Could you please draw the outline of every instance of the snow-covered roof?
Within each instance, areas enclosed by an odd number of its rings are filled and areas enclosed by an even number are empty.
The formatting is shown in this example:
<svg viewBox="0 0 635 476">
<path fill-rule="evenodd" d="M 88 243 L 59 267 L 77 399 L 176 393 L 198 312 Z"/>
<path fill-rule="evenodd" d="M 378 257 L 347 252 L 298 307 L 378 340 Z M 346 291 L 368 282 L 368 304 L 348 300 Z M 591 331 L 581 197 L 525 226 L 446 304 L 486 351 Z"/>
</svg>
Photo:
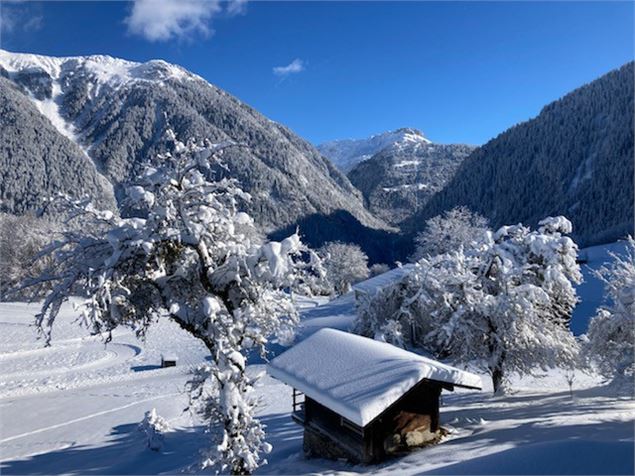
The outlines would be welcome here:
<svg viewBox="0 0 635 476">
<path fill-rule="evenodd" d="M 386 272 L 360 282 L 353 285 L 353 290 L 367 293 L 373 296 L 381 289 L 396 282 L 412 271 L 415 267 L 414 264 L 405 264 L 405 265 L 392 269 Z"/>
<path fill-rule="evenodd" d="M 482 389 L 482 382 L 478 376 L 421 356 L 386 343 L 334 329 L 323 328 L 271 361 L 268 367 L 268 374 L 299 390 L 309 397 L 358 425 L 363 427 L 381 414 L 409 390 L 425 379 L 471 388 Z"/>
</svg>

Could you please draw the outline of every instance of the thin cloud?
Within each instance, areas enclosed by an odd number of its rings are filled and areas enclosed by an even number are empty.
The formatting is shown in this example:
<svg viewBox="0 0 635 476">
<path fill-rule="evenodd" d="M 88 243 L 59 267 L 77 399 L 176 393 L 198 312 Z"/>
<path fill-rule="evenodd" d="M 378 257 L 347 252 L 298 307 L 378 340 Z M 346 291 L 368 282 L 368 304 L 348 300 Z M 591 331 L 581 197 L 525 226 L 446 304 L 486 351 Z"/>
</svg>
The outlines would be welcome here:
<svg viewBox="0 0 635 476">
<path fill-rule="evenodd" d="M 18 34 L 21 32 L 32 32 L 40 30 L 43 26 L 44 19 L 42 15 L 36 14 L 28 3 L 12 0 L 13 1 L 2 0 L 0 3 L 0 34 Z"/>
<path fill-rule="evenodd" d="M 246 11 L 248 0 L 230 0 L 227 4 L 226 11 L 229 16 L 244 14 Z"/>
<path fill-rule="evenodd" d="M 14 16 L 7 6 L 0 4 L 0 32 L 5 34 L 13 32 L 16 23 L 14 17 Z"/>
<path fill-rule="evenodd" d="M 208 37 L 214 33 L 211 25 L 213 18 L 224 12 L 228 16 L 233 16 L 245 12 L 247 0 L 232 0 L 228 2 L 222 2 L 218 0 L 135 0 L 129 16 L 125 20 L 129 33 L 143 37 L 151 42 L 166 41 L 173 39 L 190 39 L 196 36 Z"/>
<path fill-rule="evenodd" d="M 300 59 L 296 58 L 292 62 L 285 66 L 278 66 L 273 68 L 273 73 L 277 76 L 282 77 L 286 77 L 292 74 L 297 74 L 305 70 L 304 62 Z"/>
<path fill-rule="evenodd" d="M 25 31 L 36 31 L 40 30 L 43 26 L 43 16 L 39 15 L 41 16 L 36 16 L 32 17 L 24 23 L 23 27 Z"/>
</svg>

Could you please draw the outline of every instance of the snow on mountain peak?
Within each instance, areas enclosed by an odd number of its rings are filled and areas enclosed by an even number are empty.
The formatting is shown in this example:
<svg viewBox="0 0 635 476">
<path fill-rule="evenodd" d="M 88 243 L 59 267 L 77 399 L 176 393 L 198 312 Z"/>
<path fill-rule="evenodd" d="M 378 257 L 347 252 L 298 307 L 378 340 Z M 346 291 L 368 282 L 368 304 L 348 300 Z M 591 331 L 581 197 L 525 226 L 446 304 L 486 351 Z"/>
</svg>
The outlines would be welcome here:
<svg viewBox="0 0 635 476">
<path fill-rule="evenodd" d="M 387 146 L 397 146 L 415 144 L 431 144 L 432 142 L 424 136 L 422 132 L 413 128 L 401 128 L 394 131 L 374 136 L 380 138 L 382 141 L 387 142 Z"/>
<path fill-rule="evenodd" d="M 431 144 L 432 142 L 424 136 L 422 132 L 413 128 L 401 128 L 395 130 L 373 135 L 365 139 L 349 139 L 330 141 L 317 146 L 318 150 L 329 159 L 344 172 L 348 172 L 357 164 L 370 158 L 377 153 L 388 148 L 399 148 Z"/>
<path fill-rule="evenodd" d="M 118 87 L 132 81 L 165 81 L 169 79 L 198 79 L 199 77 L 178 66 L 159 60 L 152 60 L 145 63 L 141 63 L 120 59 L 105 55 L 99 55 L 68 57 L 51 57 L 32 54 L 15 53 L 0 49 L 0 65 L 10 74 L 31 71 L 44 71 L 54 80 L 58 80 L 67 74 L 71 75 L 81 73 L 85 74 L 101 85 L 108 85 L 112 87 Z"/>
<path fill-rule="evenodd" d="M 120 59 L 105 55 L 99 55 L 68 57 L 53 57 L 22 53 L 15 53 L 0 49 L 0 71 L 25 89 L 30 98 L 41 113 L 48 118 L 54 127 L 62 134 L 82 147 L 74 124 L 69 121 L 62 110 L 63 96 L 74 81 L 79 80 L 85 83 L 91 99 L 134 83 L 143 82 L 162 83 L 171 79 L 179 81 L 201 79 L 180 67 L 161 60 L 152 60 L 145 63 L 141 63 Z"/>
<path fill-rule="evenodd" d="M 378 152 L 388 147 L 404 145 L 416 143 L 420 143 L 431 144 L 430 140 L 426 138 L 422 132 L 413 128 L 400 128 L 395 130 L 373 135 L 366 139 L 351 140 L 357 144 L 367 143 L 378 149 L 377 152 Z M 344 141 L 332 141 L 335 142 L 346 142 Z"/>
</svg>

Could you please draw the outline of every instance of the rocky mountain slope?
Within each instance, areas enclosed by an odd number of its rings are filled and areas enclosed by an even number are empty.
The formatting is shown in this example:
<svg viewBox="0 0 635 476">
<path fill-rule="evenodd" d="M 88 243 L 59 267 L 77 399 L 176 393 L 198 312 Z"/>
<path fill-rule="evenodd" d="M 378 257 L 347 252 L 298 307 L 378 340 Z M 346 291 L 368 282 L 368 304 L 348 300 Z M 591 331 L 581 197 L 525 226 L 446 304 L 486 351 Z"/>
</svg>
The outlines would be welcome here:
<svg viewBox="0 0 635 476">
<path fill-rule="evenodd" d="M 634 231 L 634 151 L 633 147 L 634 65 L 630 63 L 617 70 L 613 71 L 546 106 L 536 118 L 512 127 L 472 153 L 461 165 L 451 181 L 425 205 L 416 216 L 404 223 L 404 227 L 413 232 L 420 228 L 426 219 L 458 205 L 465 205 L 488 218 L 493 226 L 522 222 L 533 226 L 547 215 L 565 215 L 573 222 L 575 239 L 582 245 L 606 242 Z"/>
<path fill-rule="evenodd" d="M 367 208 L 377 216 L 389 223 L 396 225 L 410 217 L 428 202 L 433 195 L 443 188 L 452 177 L 461 163 L 475 147 L 464 145 L 454 145 L 434 144 L 426 140 L 398 142 L 390 145 L 377 153 L 370 158 L 359 163 L 350 170 L 347 175 L 353 185 L 363 193 Z"/>
<path fill-rule="evenodd" d="M 120 198 L 120 185 L 134 176 L 145 161 L 163 149 L 163 135 L 168 124 L 180 138 L 207 138 L 213 141 L 235 140 L 249 147 L 227 151 L 224 156 L 230 174 L 240 180 L 244 188 L 252 193 L 251 213 L 268 232 L 291 225 L 307 215 L 327 216 L 342 210 L 364 226 L 385 227 L 364 208 L 361 195 L 339 171 L 312 146 L 285 127 L 270 120 L 232 96 L 182 68 L 160 61 L 136 63 L 104 56 L 57 58 L 0 51 L 0 66 L 4 78 L 0 83 L 1 107 L 19 117 L 9 126 L 2 128 L 2 154 L 0 158 L 3 173 L 0 188 L 3 211 L 19 213 L 38 207 L 40 199 L 53 191 L 88 191 L 104 203 L 112 199 L 112 187 L 116 198 Z M 12 123 L 9 114 L 2 113 L 3 125 Z"/>
<path fill-rule="evenodd" d="M 335 140 L 318 145 L 317 148 L 323 155 L 331 160 L 338 168 L 347 173 L 358 164 L 369 159 L 381 151 L 390 147 L 409 146 L 417 144 L 429 144 L 430 142 L 420 131 L 410 128 L 402 128 L 394 131 L 390 131 L 374 135 L 368 138 L 362 139 L 349 139 Z"/>
</svg>

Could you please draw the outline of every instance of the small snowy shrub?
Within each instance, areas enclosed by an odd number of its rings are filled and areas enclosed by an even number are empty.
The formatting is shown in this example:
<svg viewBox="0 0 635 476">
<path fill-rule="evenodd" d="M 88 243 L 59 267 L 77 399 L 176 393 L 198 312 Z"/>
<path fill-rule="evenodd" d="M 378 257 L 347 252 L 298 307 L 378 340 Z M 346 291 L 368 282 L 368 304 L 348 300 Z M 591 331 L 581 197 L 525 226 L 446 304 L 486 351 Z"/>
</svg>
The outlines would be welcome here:
<svg viewBox="0 0 635 476">
<path fill-rule="evenodd" d="M 154 451 L 160 451 L 162 448 L 164 440 L 164 434 L 170 430 L 170 427 L 168 423 L 165 419 L 158 415 L 156 409 L 154 408 L 151 410 L 146 412 L 143 420 L 139 425 L 138 429 L 145 434 L 147 445 L 148 448 Z"/>
<path fill-rule="evenodd" d="M 585 349 L 604 375 L 613 379 L 617 383 L 627 379 L 632 380 L 635 375 L 635 240 L 628 238 L 627 253 L 623 256 L 612 254 L 614 262 L 609 266 L 603 266 L 596 274 L 604 281 L 607 301 L 606 305 L 598 309 L 596 316 L 590 322 Z"/>
<path fill-rule="evenodd" d="M 118 326 L 129 326 L 141 337 L 157 319 L 168 317 L 207 347 L 211 357 L 191 387 L 194 402 L 209 424 L 210 434 L 216 437 L 204 459 L 204 465 L 238 474 L 250 473 L 263 463 L 260 455 L 270 447 L 264 440 L 264 427 L 255 416 L 256 402 L 252 392 L 255 379 L 247 375 L 243 356 L 252 349 L 265 355 L 269 339 L 291 339 L 298 318 L 290 290 L 307 280 L 302 278 L 312 264 L 300 258 L 307 252 L 297 233 L 279 242 L 261 242 L 253 222 L 239 207 L 251 198 L 230 178 L 217 179 L 215 171 L 224 166 L 218 156 L 231 144 L 215 145 L 205 142 L 181 143 L 169 132 L 173 150 L 158 158 L 154 167 L 148 167 L 128 191 L 129 207 L 135 210 L 134 217 L 120 218 L 109 212 L 95 209 L 90 202 L 65 199 L 58 202 L 70 218 L 81 224 L 47 249 L 53 263 L 33 285 L 51 283 L 52 287 L 35 322 L 49 343 L 52 327 L 62 304 L 78 289 L 87 297 L 80 308 L 85 323 L 93 333 L 109 335 Z M 200 378 L 211 383 L 205 391 Z"/>
<path fill-rule="evenodd" d="M 508 373 L 530 373 L 536 368 L 546 368 L 560 365 L 571 366 L 576 362 L 578 346 L 568 326 L 571 313 L 577 300 L 573 284 L 581 281 L 581 275 L 576 260 L 577 247 L 570 238 L 562 235 L 571 231 L 571 224 L 563 217 L 543 219 L 538 230 L 532 231 L 520 225 L 500 228 L 496 233 L 488 232 L 469 249 L 462 248 L 419 261 L 412 272 L 396 283 L 381 290 L 374 297 L 359 295 L 357 300 L 358 316 L 354 329 L 361 334 L 395 342 L 406 340 L 441 357 L 447 357 L 462 363 L 479 362 L 491 373 L 494 391 L 500 391 Z M 399 328 L 394 321 L 401 323 Z"/>
<path fill-rule="evenodd" d="M 352 285 L 367 278 L 369 274 L 368 263 L 368 258 L 358 245 L 341 243 L 342 242 L 331 242 L 324 245 L 319 249 L 318 253 L 323 260 L 327 278 L 331 284 L 333 290 L 336 295 L 341 295 L 350 291 Z"/>
</svg>

